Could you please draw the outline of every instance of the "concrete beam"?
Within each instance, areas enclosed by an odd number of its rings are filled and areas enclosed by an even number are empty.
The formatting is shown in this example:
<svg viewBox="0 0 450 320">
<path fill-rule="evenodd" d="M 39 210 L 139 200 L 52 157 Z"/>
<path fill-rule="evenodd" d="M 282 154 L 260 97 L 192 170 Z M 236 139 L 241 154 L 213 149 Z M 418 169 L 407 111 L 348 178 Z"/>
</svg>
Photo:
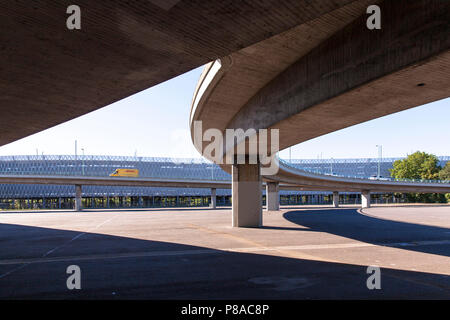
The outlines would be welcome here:
<svg viewBox="0 0 450 320">
<path fill-rule="evenodd" d="M 280 190 L 330 191 L 328 190 L 349 191 L 358 192 L 363 189 L 379 192 L 427 193 L 450 193 L 450 184 L 438 183 L 405 182 L 379 181 L 327 176 L 304 172 L 300 174 L 287 172 L 285 168 L 281 167 L 278 176 L 283 183 L 279 185 Z M 231 182 L 227 181 L 175 180 L 156 178 L 100 177 L 50 176 L 28 175 L 0 175 L 0 184 L 45 184 L 68 185 L 94 185 L 117 186 L 136 186 L 159 187 L 200 188 L 214 188 L 227 189 L 231 188 Z"/>
<path fill-rule="evenodd" d="M 232 227 L 258 227 L 262 225 L 262 182 L 260 172 L 260 164 L 234 164 L 232 167 Z"/>
<path fill-rule="evenodd" d="M 267 182 L 266 185 L 266 199 L 267 211 L 278 211 L 279 209 L 279 183 L 277 182 Z"/>
<path fill-rule="evenodd" d="M 364 208 L 369 208 L 370 206 L 370 201 L 371 203 L 370 196 L 370 190 L 365 190 L 361 191 L 361 207 Z"/>
<path fill-rule="evenodd" d="M 335 191 L 333 193 L 333 205 L 335 208 L 339 207 L 339 192 Z"/>
<path fill-rule="evenodd" d="M 13 1 L 1 0 L 1 18 L 3 30 L 15 30 L 9 33 L 2 32 L 1 42 L 8 49 L 3 54 L 0 63 L 1 74 L 8 75 L 8 80 L 0 83 L 2 95 L 0 126 L 0 146 L 87 113 L 186 72 L 215 59 L 229 54 L 342 7 L 354 0 L 321 0 L 320 6 L 308 0 L 261 1 L 227 1 L 219 0 L 197 1 L 167 1 L 157 0 L 139 1 L 131 5 L 125 1 L 105 1 L 77 0 L 76 4 L 81 8 L 81 30 L 68 30 L 65 25 L 67 8 L 72 1 Z M 33 120 L 33 125 L 24 125 L 23 115 Z"/>
<path fill-rule="evenodd" d="M 398 1 L 379 1 L 382 14 L 382 25 L 380 30 L 369 30 L 366 24 L 368 16 L 366 10 L 369 3 L 353 2 L 351 7 L 310 23 L 307 29 L 301 26 L 239 51 L 221 59 L 221 67 L 207 87 L 197 86 L 203 97 L 196 99 L 198 105 L 193 104 L 191 123 L 191 129 L 194 120 L 203 120 L 203 129 L 216 128 L 222 131 L 229 129 L 280 129 L 280 150 L 291 146 L 346 127 L 447 97 L 450 73 L 444 71 L 450 67 L 450 40 L 448 36 L 450 28 L 450 2 L 437 0 Z M 449 185 L 371 181 L 315 175 L 302 173 L 298 174 L 281 166 L 277 175 L 267 177 L 271 181 L 276 180 L 305 188 L 341 191 L 357 191 L 364 190 L 394 192 L 449 192 Z M 230 166 L 224 164 L 222 168 L 230 173 Z M 269 59 L 271 63 L 261 63 Z"/>
<path fill-rule="evenodd" d="M 216 207 L 216 188 L 211 188 L 211 199 L 210 208 L 211 208 L 215 209 Z"/>
<path fill-rule="evenodd" d="M 399 0 L 380 2 L 382 17 L 382 30 L 368 30 L 366 24 L 368 15 L 364 13 L 361 17 L 346 26 L 280 73 L 243 105 L 237 113 L 231 115 L 231 121 L 227 123 L 227 128 L 258 129 L 277 128 L 283 133 L 280 137 L 280 150 L 339 129 L 430 102 L 448 97 L 448 86 L 450 75 L 440 70 L 446 70 L 450 63 L 450 40 L 449 33 L 450 5 L 449 1 L 429 0 L 418 0 L 414 1 Z M 237 85 L 247 90 L 252 86 L 243 79 Z M 236 106 L 225 106 L 236 110 Z"/>
<path fill-rule="evenodd" d="M 9 184 L 46 184 L 69 185 L 85 185 L 134 186 L 168 187 L 193 188 L 230 188 L 232 184 L 228 181 L 207 181 L 197 180 L 173 179 L 151 178 L 113 177 L 97 177 L 93 176 L 89 177 L 85 176 L 58 176 L 20 175 L 0 175 L 0 183 Z"/>
<path fill-rule="evenodd" d="M 213 81 L 202 81 L 213 72 L 213 63 L 206 66 L 203 74 L 200 78 L 194 97 L 198 97 L 197 93 L 203 97 L 198 99 L 194 98 L 191 113 L 191 131 L 194 120 L 203 120 L 203 130 L 210 128 L 217 128 L 221 130 L 225 130 L 239 108 L 251 99 L 260 89 L 264 87 L 276 76 L 315 47 L 359 16 L 365 13 L 368 6 L 381 0 L 359 0 L 357 1 L 349 1 L 346 5 L 324 15 L 317 19 L 313 19 L 272 37 L 236 52 L 229 56 L 220 59 L 221 69 L 217 71 Z M 320 6 L 325 5 L 324 1 L 320 1 Z M 318 6 L 314 3 L 310 2 L 311 5 Z M 231 167 L 227 171 L 231 173 Z"/>
<path fill-rule="evenodd" d="M 80 185 L 75 185 L 75 204 L 74 211 L 82 211 L 82 186 Z"/>
<path fill-rule="evenodd" d="M 438 183 L 422 182 L 390 181 L 363 179 L 346 177 L 339 177 L 312 173 L 300 170 L 294 170 L 285 166 L 280 166 L 276 179 L 281 182 L 280 189 L 285 190 L 321 190 L 326 191 L 331 190 L 343 192 L 360 192 L 360 190 L 370 190 L 373 192 L 386 192 L 421 193 L 450 193 L 450 183 Z M 272 175 L 270 178 L 273 179 Z"/>
</svg>

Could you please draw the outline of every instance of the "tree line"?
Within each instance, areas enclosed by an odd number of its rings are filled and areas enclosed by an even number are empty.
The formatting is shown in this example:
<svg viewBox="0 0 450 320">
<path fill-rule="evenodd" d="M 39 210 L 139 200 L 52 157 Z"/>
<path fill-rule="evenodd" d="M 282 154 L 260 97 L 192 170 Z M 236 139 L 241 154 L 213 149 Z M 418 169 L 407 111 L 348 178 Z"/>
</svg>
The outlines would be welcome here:
<svg viewBox="0 0 450 320">
<path fill-rule="evenodd" d="M 390 173 L 393 178 L 402 179 L 435 180 L 450 180 L 450 161 L 447 162 L 443 168 L 439 164 L 439 160 L 435 155 L 417 151 L 404 159 L 395 161 L 391 170 L 390 168 Z M 406 196 L 409 202 L 424 202 L 429 203 L 436 202 L 441 203 L 450 202 L 450 193 L 445 194 L 431 193 L 408 193 Z"/>
</svg>

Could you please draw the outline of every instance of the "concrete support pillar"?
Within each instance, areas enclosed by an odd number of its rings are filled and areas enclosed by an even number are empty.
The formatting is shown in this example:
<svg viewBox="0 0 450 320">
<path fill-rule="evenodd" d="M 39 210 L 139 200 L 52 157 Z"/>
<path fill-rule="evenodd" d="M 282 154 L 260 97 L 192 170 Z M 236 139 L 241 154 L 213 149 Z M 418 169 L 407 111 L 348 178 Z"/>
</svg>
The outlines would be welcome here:
<svg viewBox="0 0 450 320">
<path fill-rule="evenodd" d="M 339 207 L 339 192 L 335 191 L 333 193 L 333 205 L 335 208 Z"/>
<path fill-rule="evenodd" d="M 75 206 L 74 210 L 77 211 L 81 211 L 82 209 L 82 186 L 80 185 L 76 185 L 75 188 Z"/>
<path fill-rule="evenodd" d="M 211 208 L 215 209 L 216 207 L 216 188 L 211 188 L 211 199 L 210 208 Z"/>
<path fill-rule="evenodd" d="M 362 208 L 369 208 L 370 206 L 370 191 L 368 190 L 363 190 L 361 193 L 361 204 Z"/>
<path fill-rule="evenodd" d="M 234 164 L 232 167 L 232 227 L 258 227 L 262 225 L 262 184 L 260 172 L 260 164 Z"/>
<path fill-rule="evenodd" d="M 278 211 L 279 209 L 279 183 L 277 182 L 267 182 L 266 187 L 266 199 L 267 211 Z"/>
</svg>

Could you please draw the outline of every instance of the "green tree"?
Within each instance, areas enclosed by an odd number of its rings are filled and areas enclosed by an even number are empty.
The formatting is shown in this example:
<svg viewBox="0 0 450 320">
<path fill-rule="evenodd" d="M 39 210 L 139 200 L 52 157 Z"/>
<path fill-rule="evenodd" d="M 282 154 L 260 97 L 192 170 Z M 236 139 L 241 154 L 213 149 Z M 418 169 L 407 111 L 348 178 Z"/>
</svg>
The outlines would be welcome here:
<svg viewBox="0 0 450 320">
<path fill-rule="evenodd" d="M 418 151 L 401 160 L 398 160 L 393 163 L 393 169 L 390 169 L 391 175 L 392 177 L 402 179 L 402 178 L 411 179 L 430 179 L 430 180 L 439 178 L 439 172 L 441 168 L 438 165 L 439 159 L 434 155 L 423 152 Z"/>
<path fill-rule="evenodd" d="M 398 179 L 415 179 L 436 180 L 440 178 L 441 167 L 438 165 L 439 159 L 434 155 L 418 151 L 404 159 L 395 161 L 393 164 L 393 169 L 390 169 L 391 176 Z M 407 194 L 408 200 L 412 202 L 446 202 L 445 196 L 440 194 L 421 194 L 418 193 L 414 194 Z"/>
<path fill-rule="evenodd" d="M 450 180 L 450 161 L 448 161 L 444 167 L 440 170 L 439 174 L 439 178 L 442 180 Z"/>
</svg>

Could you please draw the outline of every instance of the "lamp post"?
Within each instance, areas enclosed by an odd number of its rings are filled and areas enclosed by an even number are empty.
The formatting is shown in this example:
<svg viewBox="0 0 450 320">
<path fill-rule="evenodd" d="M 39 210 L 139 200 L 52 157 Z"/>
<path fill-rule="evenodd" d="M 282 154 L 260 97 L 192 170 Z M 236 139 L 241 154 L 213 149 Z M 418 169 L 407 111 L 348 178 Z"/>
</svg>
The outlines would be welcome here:
<svg viewBox="0 0 450 320">
<path fill-rule="evenodd" d="M 84 148 L 81 148 L 83 157 L 82 158 L 82 174 L 84 177 L 84 159 L 85 153 L 84 152 Z"/>
<path fill-rule="evenodd" d="M 382 145 L 376 145 L 376 146 L 378 149 L 378 169 L 377 176 L 378 180 L 380 178 L 381 168 L 382 151 Z"/>
</svg>

